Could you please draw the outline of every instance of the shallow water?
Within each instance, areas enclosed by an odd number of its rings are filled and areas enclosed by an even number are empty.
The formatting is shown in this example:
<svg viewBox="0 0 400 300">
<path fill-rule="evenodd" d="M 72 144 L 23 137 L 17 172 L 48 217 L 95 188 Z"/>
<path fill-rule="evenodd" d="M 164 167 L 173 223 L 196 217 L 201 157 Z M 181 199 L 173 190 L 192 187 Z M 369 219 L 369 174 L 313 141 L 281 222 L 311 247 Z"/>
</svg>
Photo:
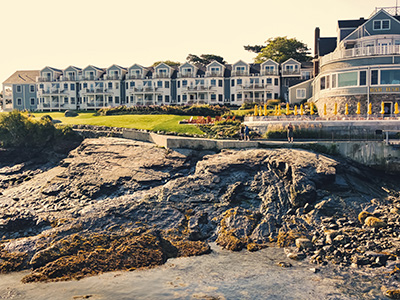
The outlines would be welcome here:
<svg viewBox="0 0 400 300">
<path fill-rule="evenodd" d="M 339 276 L 330 268 L 322 268 L 320 272 L 316 273 L 309 269 L 317 267 L 306 260 L 299 262 L 287 260 L 281 248 L 269 248 L 253 253 L 245 251 L 233 252 L 222 250 L 213 243 L 211 254 L 199 257 L 170 259 L 165 265 L 151 269 L 128 272 L 113 272 L 76 281 L 49 283 L 38 283 L 22 284 L 20 280 L 27 272 L 22 272 L 4 275 L 0 275 L 0 299 L 50 299 L 54 300 L 63 299 L 280 299 L 311 299 L 315 300 L 352 299 L 386 299 L 379 290 L 380 285 L 367 276 L 351 276 L 342 272 Z M 276 264 L 281 261 L 289 262 L 294 266 L 290 268 L 282 268 Z"/>
</svg>

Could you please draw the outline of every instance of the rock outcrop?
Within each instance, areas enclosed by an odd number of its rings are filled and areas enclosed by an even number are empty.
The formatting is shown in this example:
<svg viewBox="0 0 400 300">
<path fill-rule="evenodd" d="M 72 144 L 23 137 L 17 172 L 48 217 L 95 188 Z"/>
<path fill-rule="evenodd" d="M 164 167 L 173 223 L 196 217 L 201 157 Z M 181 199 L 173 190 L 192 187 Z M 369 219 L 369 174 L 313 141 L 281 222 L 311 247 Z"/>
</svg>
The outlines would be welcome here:
<svg viewBox="0 0 400 300">
<path fill-rule="evenodd" d="M 384 265 L 399 254 L 400 198 L 392 190 L 389 179 L 370 174 L 370 170 L 336 159 L 304 150 L 279 149 L 226 150 L 219 153 L 201 151 L 164 149 L 151 144 L 115 138 L 87 139 L 59 163 L 47 163 L 46 167 L 26 169 L 25 165 L 2 165 L 0 175 L 0 271 L 4 272 L 32 268 L 32 274 L 24 278 L 26 282 L 41 280 L 65 280 L 117 269 L 130 269 L 161 264 L 171 257 L 205 254 L 211 251 L 206 242 L 215 241 L 222 247 L 236 251 L 246 248 L 253 251 L 274 243 L 287 248 L 288 256 L 299 260 L 308 255 L 316 263 L 325 264 L 329 261 L 345 266 Z M 384 250 L 387 254 L 379 256 Z"/>
</svg>

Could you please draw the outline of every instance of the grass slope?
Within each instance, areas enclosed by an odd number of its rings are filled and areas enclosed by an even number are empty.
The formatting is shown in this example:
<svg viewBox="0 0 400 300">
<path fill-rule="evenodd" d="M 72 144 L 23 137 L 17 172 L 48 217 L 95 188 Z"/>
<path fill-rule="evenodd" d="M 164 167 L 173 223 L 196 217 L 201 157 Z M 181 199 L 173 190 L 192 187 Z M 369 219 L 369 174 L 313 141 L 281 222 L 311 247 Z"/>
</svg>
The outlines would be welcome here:
<svg viewBox="0 0 400 300">
<path fill-rule="evenodd" d="M 142 129 L 154 131 L 160 131 L 184 133 L 195 134 L 204 134 L 200 129 L 193 125 L 187 125 L 179 124 L 179 121 L 189 118 L 188 116 L 166 115 L 123 115 L 101 116 L 95 116 L 93 112 L 82 112 L 76 117 L 64 117 L 64 112 L 45 112 L 43 113 L 34 113 L 35 118 L 39 119 L 44 115 L 50 115 L 54 120 L 58 120 L 65 124 L 73 125 L 78 124 L 102 126 L 118 127 L 129 128 Z"/>
</svg>

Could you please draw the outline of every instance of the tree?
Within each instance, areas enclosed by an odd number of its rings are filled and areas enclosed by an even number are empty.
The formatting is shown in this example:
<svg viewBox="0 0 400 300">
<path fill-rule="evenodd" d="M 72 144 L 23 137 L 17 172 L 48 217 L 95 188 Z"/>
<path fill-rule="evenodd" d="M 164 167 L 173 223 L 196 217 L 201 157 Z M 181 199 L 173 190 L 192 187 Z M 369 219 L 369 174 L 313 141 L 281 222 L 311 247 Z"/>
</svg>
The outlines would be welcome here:
<svg viewBox="0 0 400 300">
<path fill-rule="evenodd" d="M 310 54 L 309 50 L 306 44 L 303 43 L 294 38 L 289 39 L 286 37 L 277 37 L 268 39 L 265 46 L 256 45 L 254 46 L 244 46 L 245 50 L 258 53 L 258 54 L 255 58 L 255 63 L 261 63 L 269 59 L 271 59 L 279 63 L 281 63 L 291 58 L 301 62 L 309 61 L 313 58 L 308 54 Z"/>
<path fill-rule="evenodd" d="M 205 66 L 215 60 L 216 61 L 222 64 L 225 64 L 224 58 L 220 56 L 212 54 L 203 54 L 199 56 L 193 54 L 189 54 L 186 59 L 187 61 L 188 62 L 198 66 Z"/>
<path fill-rule="evenodd" d="M 177 62 L 169 60 L 164 60 L 166 61 L 157 61 L 152 64 L 152 67 L 154 67 L 162 63 L 166 64 L 167 65 L 172 67 L 177 66 L 178 66 L 182 63 L 178 62 Z"/>
</svg>

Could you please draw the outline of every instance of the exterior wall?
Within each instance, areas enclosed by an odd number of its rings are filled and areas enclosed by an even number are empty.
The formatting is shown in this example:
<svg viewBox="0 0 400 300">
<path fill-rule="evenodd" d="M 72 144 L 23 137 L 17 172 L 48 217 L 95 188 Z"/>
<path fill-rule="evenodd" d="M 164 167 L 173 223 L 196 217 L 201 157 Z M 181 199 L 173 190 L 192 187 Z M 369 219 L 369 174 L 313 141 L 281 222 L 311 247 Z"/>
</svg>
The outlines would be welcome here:
<svg viewBox="0 0 400 300">
<path fill-rule="evenodd" d="M 309 99 L 312 97 L 312 80 L 309 80 L 289 88 L 289 102 L 292 104 L 297 104 Z"/>
<path fill-rule="evenodd" d="M 35 110 L 37 107 L 38 103 L 36 95 L 36 85 L 34 84 L 16 84 L 12 85 L 12 109 L 25 110 Z M 30 89 L 33 88 L 33 90 Z"/>
</svg>

